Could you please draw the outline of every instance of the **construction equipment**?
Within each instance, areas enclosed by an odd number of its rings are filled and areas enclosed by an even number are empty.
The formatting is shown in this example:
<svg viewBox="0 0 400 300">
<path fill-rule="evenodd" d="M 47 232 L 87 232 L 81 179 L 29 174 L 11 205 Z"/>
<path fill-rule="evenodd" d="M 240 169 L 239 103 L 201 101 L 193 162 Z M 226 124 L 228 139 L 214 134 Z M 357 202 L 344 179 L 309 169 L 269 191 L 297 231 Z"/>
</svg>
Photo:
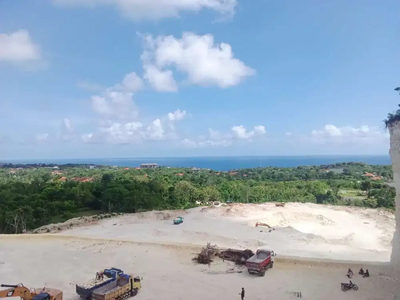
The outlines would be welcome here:
<svg viewBox="0 0 400 300">
<path fill-rule="evenodd" d="M 273 228 L 271 226 L 265 223 L 259 222 L 258 221 L 255 225 L 255 227 L 261 226 L 265 226 L 269 228 Z"/>
<path fill-rule="evenodd" d="M 84 284 L 78 285 L 77 283 L 76 288 L 76 292 L 82 299 L 89 300 L 92 298 L 92 294 L 95 289 L 102 287 L 114 281 L 116 281 L 118 276 L 124 274 L 122 270 L 121 269 L 113 268 L 109 268 L 111 269 L 107 269 L 101 270 L 102 271 L 96 273 L 96 275 L 95 279 L 92 279 L 88 282 Z"/>
<path fill-rule="evenodd" d="M 132 276 L 125 274 L 120 274 L 117 279 L 105 285 L 94 290 L 92 294 L 92 300 L 118 300 L 125 299 L 137 295 L 138 291 L 141 287 L 141 281 L 140 277 L 133 278 Z"/>
<path fill-rule="evenodd" d="M 249 274 L 257 274 L 261 276 L 264 276 L 267 269 L 269 268 L 273 268 L 274 260 L 274 256 L 277 256 L 276 255 L 273 250 L 260 249 L 256 251 L 256 254 L 249 258 L 246 262 L 246 266 L 248 270 Z"/>
<path fill-rule="evenodd" d="M 175 225 L 179 225 L 179 224 L 183 223 L 183 217 L 178 216 L 177 218 L 173 220 L 173 224 Z"/>
<path fill-rule="evenodd" d="M 0 290 L 0 298 L 13 297 L 19 297 L 23 300 L 63 300 L 63 293 L 61 290 L 50 288 L 33 288 L 29 289 L 22 284 L 15 285 L 1 284 L 1 287 L 8 288 L 4 290 Z"/>
</svg>

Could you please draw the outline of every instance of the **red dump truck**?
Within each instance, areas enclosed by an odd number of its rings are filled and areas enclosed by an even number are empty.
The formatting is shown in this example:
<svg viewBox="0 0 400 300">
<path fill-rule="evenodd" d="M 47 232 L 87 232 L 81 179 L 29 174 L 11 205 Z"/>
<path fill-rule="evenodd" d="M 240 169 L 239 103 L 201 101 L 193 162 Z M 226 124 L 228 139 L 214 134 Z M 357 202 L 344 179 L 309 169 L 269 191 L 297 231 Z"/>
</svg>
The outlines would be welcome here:
<svg viewBox="0 0 400 300">
<path fill-rule="evenodd" d="M 256 254 L 249 258 L 246 262 L 246 266 L 250 274 L 257 274 L 260 276 L 264 276 L 267 269 L 269 268 L 273 268 L 274 260 L 274 256 L 277 256 L 276 255 L 273 250 L 260 249 L 256 251 Z"/>
<path fill-rule="evenodd" d="M 140 277 L 133 278 L 132 276 L 125 274 L 121 274 L 117 279 L 105 285 L 94 290 L 92 294 L 92 300 L 120 300 L 128 298 L 136 295 L 141 287 L 141 282 Z"/>
</svg>

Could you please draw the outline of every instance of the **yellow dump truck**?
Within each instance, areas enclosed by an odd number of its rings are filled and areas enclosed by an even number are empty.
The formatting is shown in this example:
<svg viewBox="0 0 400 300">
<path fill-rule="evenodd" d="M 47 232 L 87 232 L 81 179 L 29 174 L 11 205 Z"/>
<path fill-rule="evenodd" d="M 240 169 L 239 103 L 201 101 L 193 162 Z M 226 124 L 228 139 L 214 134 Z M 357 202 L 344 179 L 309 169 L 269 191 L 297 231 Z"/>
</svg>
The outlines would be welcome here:
<svg viewBox="0 0 400 300">
<path fill-rule="evenodd" d="M 140 277 L 133 278 L 132 276 L 125 274 L 121 274 L 117 279 L 105 285 L 94 290 L 92 294 L 92 300 L 119 300 L 128 298 L 136 295 L 141 287 L 141 281 Z"/>
</svg>

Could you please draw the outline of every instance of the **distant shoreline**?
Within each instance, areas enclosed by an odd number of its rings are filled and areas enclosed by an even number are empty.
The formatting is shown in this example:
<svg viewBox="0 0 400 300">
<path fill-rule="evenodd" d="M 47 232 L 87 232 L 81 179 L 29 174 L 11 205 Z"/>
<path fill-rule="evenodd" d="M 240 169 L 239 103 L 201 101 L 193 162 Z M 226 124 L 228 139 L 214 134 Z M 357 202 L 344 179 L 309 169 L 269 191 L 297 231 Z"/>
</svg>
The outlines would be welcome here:
<svg viewBox="0 0 400 300">
<path fill-rule="evenodd" d="M 100 159 L 96 158 L 88 159 L 31 159 L 9 160 L 0 160 L 0 163 L 25 164 L 76 164 L 106 166 L 131 167 L 138 167 L 143 163 L 155 163 L 163 167 L 189 168 L 194 167 L 198 168 L 225 171 L 236 169 L 241 169 L 263 167 L 280 167 L 284 168 L 289 167 L 330 165 L 347 162 L 359 162 L 374 165 L 390 165 L 391 161 L 389 155 L 350 155 L 346 156 L 342 155 L 332 155 L 330 156 L 244 156 L 210 157 L 168 157 L 162 158 L 158 157 L 136 158 L 106 158 Z"/>
<path fill-rule="evenodd" d="M 233 159 L 236 158 L 330 158 L 353 157 L 390 157 L 389 155 L 383 154 L 357 154 L 351 155 L 343 154 L 333 155 L 335 154 L 323 155 L 315 155 L 309 154 L 311 155 L 235 155 L 231 156 L 227 155 L 223 156 L 167 156 L 154 156 L 132 157 L 110 157 L 88 158 L 67 158 L 45 158 L 41 159 L 37 158 L 20 158 L 6 159 L 0 158 L 0 162 L 3 161 L 34 161 L 65 160 L 71 161 L 76 160 L 128 160 L 151 159 L 202 159 L 225 158 Z"/>
</svg>

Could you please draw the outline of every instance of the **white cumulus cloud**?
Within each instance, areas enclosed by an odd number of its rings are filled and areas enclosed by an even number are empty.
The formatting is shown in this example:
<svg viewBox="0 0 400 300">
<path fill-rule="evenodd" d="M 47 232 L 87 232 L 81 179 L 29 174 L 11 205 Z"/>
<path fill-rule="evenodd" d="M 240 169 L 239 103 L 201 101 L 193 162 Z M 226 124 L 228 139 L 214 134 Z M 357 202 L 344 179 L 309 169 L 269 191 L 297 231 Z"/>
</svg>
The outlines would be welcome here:
<svg viewBox="0 0 400 300">
<path fill-rule="evenodd" d="M 231 145 L 233 141 L 229 140 L 219 140 L 219 141 L 207 139 L 208 140 L 198 140 L 198 141 L 191 139 L 187 138 L 182 140 L 181 139 L 180 145 L 187 148 L 195 148 L 220 147 L 227 147 Z"/>
<path fill-rule="evenodd" d="M 138 114 L 136 107 L 133 101 L 133 93 L 115 92 L 106 92 L 101 96 L 92 96 L 92 106 L 94 111 L 99 115 L 105 118 L 110 119 L 129 119 L 136 118 Z"/>
<path fill-rule="evenodd" d="M 171 121 L 178 121 L 183 119 L 184 117 L 185 119 L 186 113 L 187 115 L 186 111 L 183 111 L 179 109 L 177 110 L 173 113 L 168 113 L 168 119 Z"/>
<path fill-rule="evenodd" d="M 163 139 L 165 138 L 164 133 L 164 129 L 163 127 L 160 119 L 157 119 L 152 122 L 152 123 L 147 129 L 148 138 L 150 139 L 157 140 Z"/>
<path fill-rule="evenodd" d="M 168 140 L 177 138 L 176 128 L 174 124 L 187 116 L 187 112 L 179 109 L 160 118 L 157 118 L 148 124 L 140 122 L 138 110 L 133 100 L 134 93 L 143 88 L 143 80 L 134 72 L 125 76 L 122 82 L 105 89 L 100 95 L 92 95 L 91 100 L 92 108 L 94 112 L 98 117 L 98 127 L 93 132 L 81 135 L 81 141 L 88 143 L 132 144 L 150 140 Z M 72 128 L 70 121 L 66 119 L 64 122 L 64 131 L 70 127 Z"/>
<path fill-rule="evenodd" d="M 323 137 L 327 138 L 334 137 L 367 137 L 369 134 L 374 133 L 372 129 L 368 126 L 365 125 L 358 128 L 350 127 L 335 127 L 337 126 L 330 124 L 326 124 L 323 129 L 319 130 L 313 130 L 311 134 L 315 137 Z"/>
<path fill-rule="evenodd" d="M 169 67 L 175 67 L 178 71 L 187 75 L 188 82 L 192 84 L 204 86 L 217 86 L 221 88 L 227 88 L 239 84 L 244 78 L 255 74 L 254 70 L 235 57 L 229 44 L 225 43 L 215 44 L 213 36 L 209 34 L 205 35 L 197 35 L 193 33 L 185 32 L 180 39 L 173 36 L 161 36 L 154 38 L 148 35 L 144 37 L 145 45 L 145 50 L 142 57 L 144 63 L 145 73 L 149 73 L 148 69 L 150 65 L 152 71 L 156 74 L 152 76 L 147 75 L 149 81 L 154 87 L 154 83 L 149 78 L 155 77 L 158 72 L 168 72 L 165 76 L 169 81 L 171 89 L 176 89 L 172 75 L 169 71 Z"/>
<path fill-rule="evenodd" d="M 124 76 L 122 83 L 121 84 L 117 84 L 112 87 L 108 88 L 109 91 L 114 91 L 129 92 L 133 93 L 138 91 L 142 89 L 144 86 L 143 80 L 134 72 L 132 72 Z"/>
<path fill-rule="evenodd" d="M 388 139 L 388 134 L 376 128 L 365 125 L 358 127 L 353 127 L 349 126 L 339 127 L 332 124 L 327 124 L 321 129 L 317 130 L 313 130 L 310 137 L 313 142 L 320 143 L 325 143 L 329 142 L 334 143 L 358 143 L 381 142 Z"/>
<path fill-rule="evenodd" d="M 168 140 L 176 138 L 176 134 L 168 130 L 163 122 L 160 118 L 157 118 L 147 126 L 145 126 L 140 122 L 129 122 L 124 124 L 117 122 L 111 122 L 106 126 L 100 126 L 97 132 L 82 135 L 81 140 L 86 143 L 99 143 L 122 144 L 131 144 L 140 143 L 145 141 L 158 140 Z"/>
<path fill-rule="evenodd" d="M 0 61 L 11 62 L 23 62 L 37 60 L 41 59 L 41 54 L 40 47 L 32 41 L 29 32 L 26 30 L 19 30 L 9 34 L 0 34 Z"/>
<path fill-rule="evenodd" d="M 134 72 L 128 74 L 123 78 L 122 82 L 105 89 L 100 95 L 95 95 L 91 97 L 92 107 L 95 113 L 107 120 L 118 119 L 126 120 L 136 118 L 138 115 L 138 111 L 133 99 L 134 93 L 142 89 L 144 84 L 142 79 Z"/>
<path fill-rule="evenodd" d="M 100 135 L 99 133 L 97 137 L 99 142 L 100 141 L 111 143 L 121 143 L 123 144 L 135 142 L 141 140 L 142 136 L 142 132 L 140 130 L 143 125 L 139 122 L 130 122 L 125 124 L 116 123 L 112 123 L 107 127 L 102 127 L 99 129 Z M 92 135 L 91 138 L 96 137 Z"/>
<path fill-rule="evenodd" d="M 233 131 L 234 137 L 241 139 L 249 139 L 253 137 L 263 135 L 266 133 L 265 128 L 265 127 L 261 125 L 255 126 L 253 130 L 249 131 L 242 125 L 238 125 L 240 126 L 234 126 L 230 129 Z"/>
<path fill-rule="evenodd" d="M 264 126 L 260 125 L 254 126 L 253 130 L 249 131 L 242 125 L 237 126 L 233 126 L 230 133 L 222 133 L 211 128 L 208 129 L 208 136 L 200 136 L 196 139 L 192 139 L 188 138 L 181 140 L 180 145 L 189 148 L 194 148 L 217 147 L 227 147 L 233 144 L 234 140 L 243 139 L 249 142 L 253 141 L 249 138 L 255 138 L 264 135 L 266 132 Z"/>
<path fill-rule="evenodd" d="M 137 21 L 147 19 L 154 20 L 172 17 L 179 17 L 180 12 L 197 12 L 204 9 L 207 9 L 215 11 L 221 14 L 230 16 L 234 14 L 235 8 L 237 5 L 237 0 L 53 0 L 53 3 L 61 6 L 93 8 L 105 6 L 114 7 L 124 16 Z"/>
<path fill-rule="evenodd" d="M 174 92 L 178 90 L 177 83 L 176 83 L 171 70 L 164 70 L 164 71 L 160 69 L 156 66 L 151 64 L 146 64 L 143 66 L 144 70 L 144 77 L 150 84 L 154 90 L 161 92 Z"/>
<path fill-rule="evenodd" d="M 255 126 L 254 129 L 254 134 L 257 135 L 262 135 L 266 133 L 265 127 L 261 125 L 257 125 L 259 126 Z"/>
</svg>

